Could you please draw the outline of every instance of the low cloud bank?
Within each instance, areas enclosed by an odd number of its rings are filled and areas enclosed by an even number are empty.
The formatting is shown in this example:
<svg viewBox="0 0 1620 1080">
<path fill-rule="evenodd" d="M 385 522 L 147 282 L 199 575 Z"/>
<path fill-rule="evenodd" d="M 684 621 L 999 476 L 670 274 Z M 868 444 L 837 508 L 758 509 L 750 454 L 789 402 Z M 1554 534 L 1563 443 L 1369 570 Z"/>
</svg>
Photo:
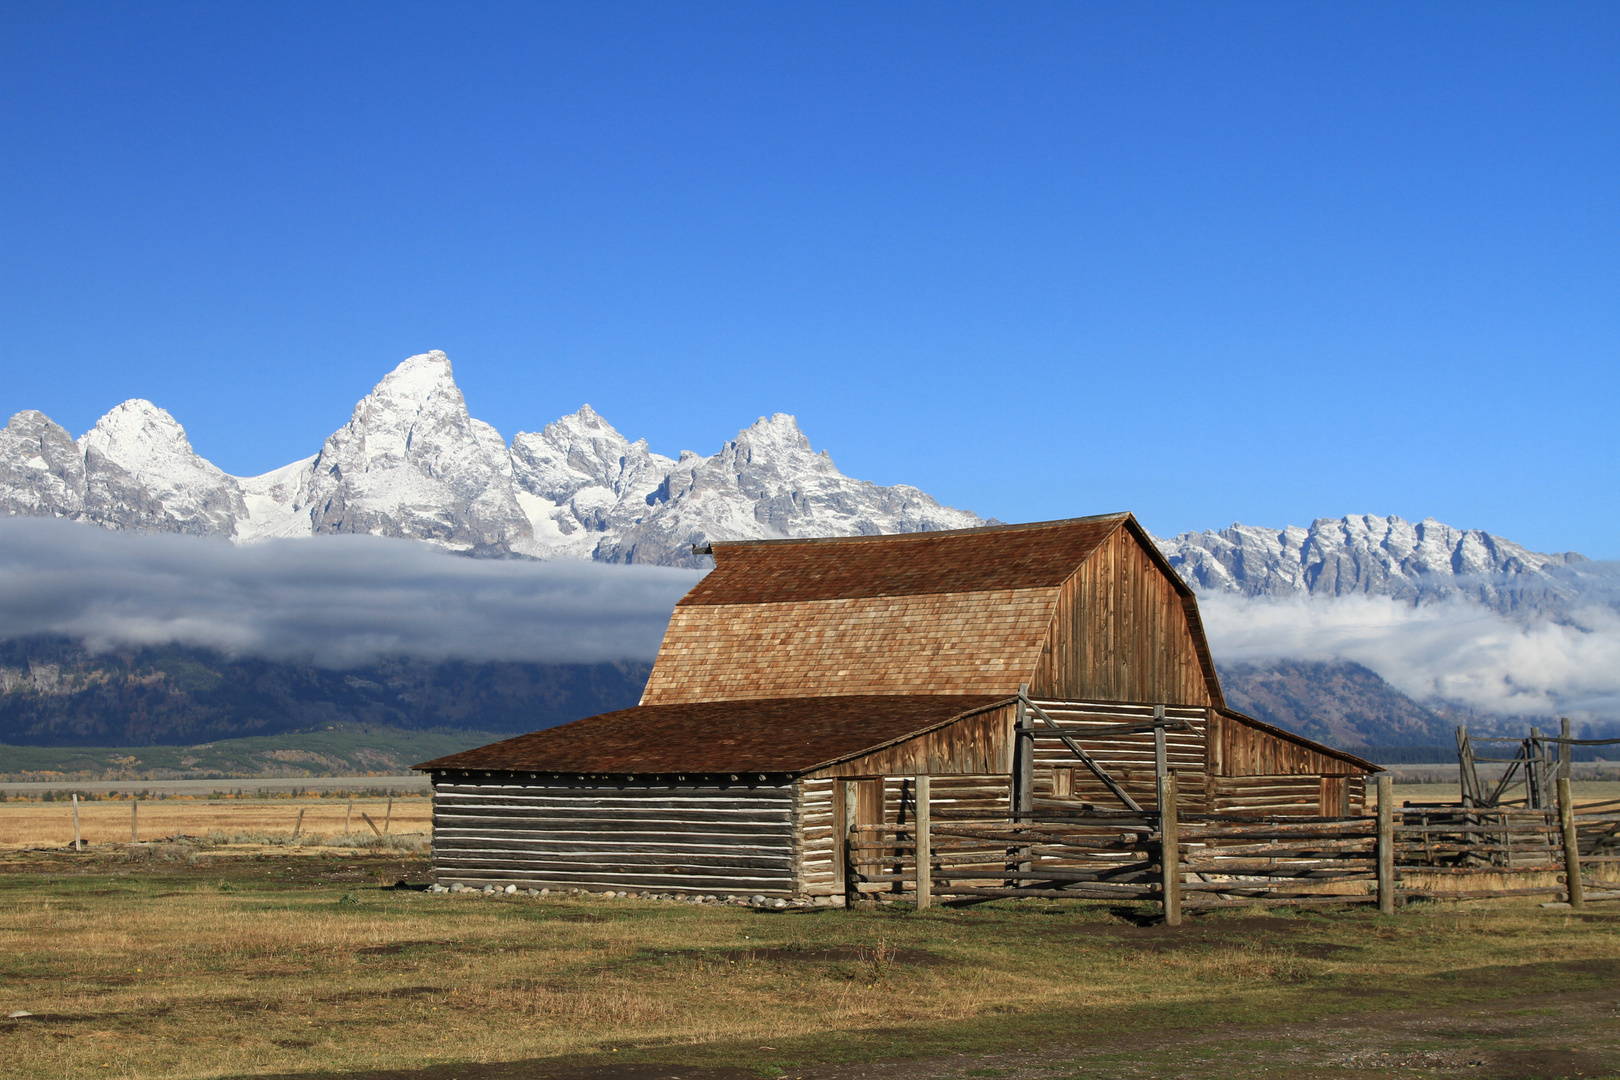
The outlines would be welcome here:
<svg viewBox="0 0 1620 1080">
<path fill-rule="evenodd" d="M 1399 690 L 1419 700 L 1439 698 L 1498 715 L 1559 714 L 1588 719 L 1620 717 L 1620 613 L 1606 606 L 1586 606 L 1570 614 L 1565 621 L 1512 621 L 1474 603 L 1463 600 L 1415 605 L 1383 597 L 1344 597 L 1279 601 L 1206 594 L 1199 601 L 1214 653 L 1222 662 L 1263 662 L 1284 658 L 1315 660 L 1347 659 L 1369 666 Z"/>
<path fill-rule="evenodd" d="M 346 668 L 401 654 L 426 659 L 585 663 L 653 659 L 675 603 L 702 575 L 694 570 L 557 561 L 478 560 L 453 555 L 422 543 L 365 536 L 336 536 L 274 541 L 245 546 L 175 535 L 130 535 L 59 520 L 0 517 L 0 635 L 10 638 L 51 633 L 82 639 L 92 648 L 169 643 L 209 647 L 232 654 L 307 660 L 326 667 Z"/>
</svg>

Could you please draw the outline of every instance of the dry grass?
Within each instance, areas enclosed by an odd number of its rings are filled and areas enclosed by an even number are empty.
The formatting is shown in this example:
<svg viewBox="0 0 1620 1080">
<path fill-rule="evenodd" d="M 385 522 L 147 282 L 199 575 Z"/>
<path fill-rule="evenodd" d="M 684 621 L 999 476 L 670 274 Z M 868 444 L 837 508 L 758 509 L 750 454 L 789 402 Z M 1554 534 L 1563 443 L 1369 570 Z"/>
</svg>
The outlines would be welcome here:
<svg viewBox="0 0 1620 1080">
<path fill-rule="evenodd" d="M 216 833 L 290 837 L 302 810 L 302 834 L 327 836 L 345 833 L 347 799 L 208 799 L 180 798 L 140 801 L 138 813 L 139 838 L 149 840 L 178 835 L 201 836 Z M 73 807 L 69 801 L 9 801 L 0 803 L 0 848 L 63 847 L 73 843 Z M 92 845 L 130 842 L 131 801 L 98 800 L 79 803 L 80 830 L 83 841 Z M 394 798 L 390 833 L 430 833 L 432 801 L 424 797 Z M 368 814 L 380 829 L 384 826 L 388 800 L 384 798 L 356 799 L 347 832 L 370 835 L 361 813 Z"/>
<path fill-rule="evenodd" d="M 771 913 L 637 901 L 468 897 L 389 891 L 362 884 L 381 863 L 330 861 L 332 885 L 287 876 L 311 860 L 232 859 L 209 866 L 143 871 L 112 859 L 68 875 L 17 861 L 0 878 L 0 1014 L 23 1009 L 43 1017 L 5 1031 L 0 1075 L 196 1077 L 581 1055 L 624 1061 L 638 1049 L 721 1044 L 815 1057 L 862 1033 L 908 1031 L 994 1041 L 1056 1009 L 1096 1017 L 1117 1015 L 1123 1002 L 1138 1016 L 1216 1009 L 1226 1019 L 1365 1007 L 1354 994 L 1386 987 L 1378 1008 L 1460 992 L 1502 993 L 1501 978 L 1468 974 L 1493 968 L 1538 971 L 1562 961 L 1596 962 L 1620 973 L 1620 921 L 1552 915 L 1530 904 L 1433 906 L 1385 920 L 1364 910 L 1329 916 L 1205 915 L 1180 936 L 1140 929 L 1104 908 L 1079 904 L 1002 904 L 919 913 L 892 909 Z M 1547 988 L 1545 977 L 1520 975 L 1512 990 Z M 837 946 L 849 960 L 795 959 Z"/>
</svg>

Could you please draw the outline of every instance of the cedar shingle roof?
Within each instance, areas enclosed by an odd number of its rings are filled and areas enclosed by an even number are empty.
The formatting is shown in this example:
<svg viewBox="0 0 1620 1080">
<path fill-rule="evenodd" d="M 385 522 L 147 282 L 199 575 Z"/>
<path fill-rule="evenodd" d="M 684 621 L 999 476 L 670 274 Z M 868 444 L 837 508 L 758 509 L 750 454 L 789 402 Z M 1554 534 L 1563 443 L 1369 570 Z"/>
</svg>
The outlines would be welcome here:
<svg viewBox="0 0 1620 1080">
<path fill-rule="evenodd" d="M 679 602 L 679 606 L 747 604 L 1018 590 L 1057 587 L 1130 516 L 1122 513 L 1062 521 L 937 532 L 799 540 L 716 542 L 711 546 L 717 567 Z"/>
<path fill-rule="evenodd" d="M 1005 696 L 902 696 L 886 695 L 703 702 L 633 707 L 604 714 L 429 761 L 412 768 L 433 771 L 484 771 L 646 775 L 738 773 L 801 773 L 937 727 L 959 717 L 1007 701 Z"/>
<path fill-rule="evenodd" d="M 694 701 L 864 695 L 1013 694 L 1035 671 L 1063 582 L 1131 517 L 1125 513 L 1052 522 L 940 532 L 801 540 L 714 543 L 715 568 L 676 607 L 641 702 L 648 705 Z"/>
</svg>

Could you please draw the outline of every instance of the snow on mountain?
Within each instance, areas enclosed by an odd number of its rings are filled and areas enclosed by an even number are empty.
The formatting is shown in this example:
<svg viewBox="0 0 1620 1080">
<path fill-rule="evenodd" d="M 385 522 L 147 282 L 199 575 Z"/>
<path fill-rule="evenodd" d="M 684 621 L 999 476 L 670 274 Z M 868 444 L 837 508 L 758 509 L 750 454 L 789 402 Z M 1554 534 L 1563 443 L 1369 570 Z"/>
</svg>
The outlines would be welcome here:
<svg viewBox="0 0 1620 1080">
<path fill-rule="evenodd" d="M 676 463 L 673 459 L 651 452 L 644 439 L 631 443 L 587 404 L 574 414 L 562 418 L 537 433 L 517 433 L 511 447 L 517 497 L 529 519 L 533 536 L 528 545 L 515 547 L 520 553 L 561 557 L 594 558 L 604 541 L 611 543 L 650 512 L 652 497 Z"/>
<path fill-rule="evenodd" d="M 760 419 L 708 458 L 687 450 L 676 459 L 653 453 L 644 440 L 632 442 L 587 405 L 535 432 L 519 432 L 508 445 L 494 428 L 470 416 L 444 352 L 409 357 L 381 381 L 315 455 L 254 478 L 231 477 L 196 454 L 175 418 L 148 401 L 132 400 L 113 409 L 77 442 L 40 412 L 20 411 L 0 433 L 0 512 L 81 519 L 115 529 L 213 535 L 246 542 L 267 538 L 357 532 L 424 540 L 467 553 L 693 565 L 692 545 L 717 540 L 876 534 L 973 527 L 986 522 L 971 512 L 945 507 L 915 487 L 878 485 L 844 476 L 825 451 L 817 453 L 789 414 Z M 1488 533 L 1393 517 L 1353 516 L 1276 530 L 1240 525 L 1158 541 L 1173 566 L 1201 592 L 1262 597 L 1380 595 L 1416 602 L 1454 597 L 1471 599 L 1503 613 L 1544 614 L 1566 611 L 1583 596 L 1615 603 L 1616 581 L 1576 554 L 1540 554 Z"/>
<path fill-rule="evenodd" d="M 1413 524 L 1399 517 L 1357 516 L 1315 520 L 1309 528 L 1266 529 L 1236 524 L 1224 530 L 1186 533 L 1157 542 L 1167 558 L 1188 583 L 1201 591 L 1272 597 L 1299 595 L 1320 596 L 1382 595 L 1415 602 L 1462 596 L 1504 613 L 1541 613 L 1568 605 L 1585 590 L 1579 567 L 1588 560 L 1575 553 L 1543 554 L 1479 530 L 1460 530 L 1431 519 Z"/>
<path fill-rule="evenodd" d="M 84 508 L 84 456 L 69 433 L 39 411 L 25 410 L 14 415 L 0 434 L 0 512 L 16 515 L 79 518 Z"/>
<path fill-rule="evenodd" d="M 219 536 L 233 536 L 236 521 L 247 514 L 237 481 L 195 453 L 182 427 L 169 413 L 146 400 L 134 399 L 115 407 L 76 443 L 84 459 L 84 515 L 113 528 Z"/>
<path fill-rule="evenodd" d="M 769 419 L 761 418 L 709 459 L 685 452 L 651 497 L 655 509 L 623 533 L 615 545 L 601 548 L 597 557 L 612 561 L 668 561 L 695 566 L 690 546 L 716 540 L 883 534 L 977 527 L 987 523 L 975 514 L 942 506 L 919 489 L 903 485 L 885 487 L 843 476 L 825 451 L 816 453 L 792 416 L 778 413 Z"/>
<path fill-rule="evenodd" d="M 762 419 L 709 458 L 685 451 L 678 460 L 653 453 L 644 440 L 630 442 L 587 405 L 536 433 L 517 433 L 509 447 L 495 429 L 469 415 L 446 354 L 434 351 L 406 359 L 357 404 L 350 422 L 329 437 L 318 454 L 254 478 L 231 477 L 194 453 L 179 423 L 157 406 L 137 399 L 116 407 L 77 443 L 40 412 L 19 412 L 0 434 L 0 510 L 16 515 L 74 517 L 111 528 L 223 536 L 239 542 L 332 533 L 366 533 L 423 540 L 470 553 L 691 565 L 691 545 L 709 540 L 914 531 L 984 525 L 978 515 L 941 506 L 915 487 L 884 487 L 842 476 L 825 452 L 816 454 L 790 415 Z"/>
</svg>

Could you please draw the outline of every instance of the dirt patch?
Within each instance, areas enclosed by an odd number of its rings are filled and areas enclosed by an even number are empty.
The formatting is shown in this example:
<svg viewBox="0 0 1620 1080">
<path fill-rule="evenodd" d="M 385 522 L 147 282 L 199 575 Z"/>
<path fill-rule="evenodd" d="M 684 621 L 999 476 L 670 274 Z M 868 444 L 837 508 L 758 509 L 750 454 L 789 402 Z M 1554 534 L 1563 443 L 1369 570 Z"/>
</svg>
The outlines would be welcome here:
<svg viewBox="0 0 1620 1080">
<path fill-rule="evenodd" d="M 379 945 L 363 947 L 356 950 L 356 956 L 398 955 L 412 948 L 427 946 L 441 946 L 453 944 L 447 940 L 413 940 Z"/>
</svg>

